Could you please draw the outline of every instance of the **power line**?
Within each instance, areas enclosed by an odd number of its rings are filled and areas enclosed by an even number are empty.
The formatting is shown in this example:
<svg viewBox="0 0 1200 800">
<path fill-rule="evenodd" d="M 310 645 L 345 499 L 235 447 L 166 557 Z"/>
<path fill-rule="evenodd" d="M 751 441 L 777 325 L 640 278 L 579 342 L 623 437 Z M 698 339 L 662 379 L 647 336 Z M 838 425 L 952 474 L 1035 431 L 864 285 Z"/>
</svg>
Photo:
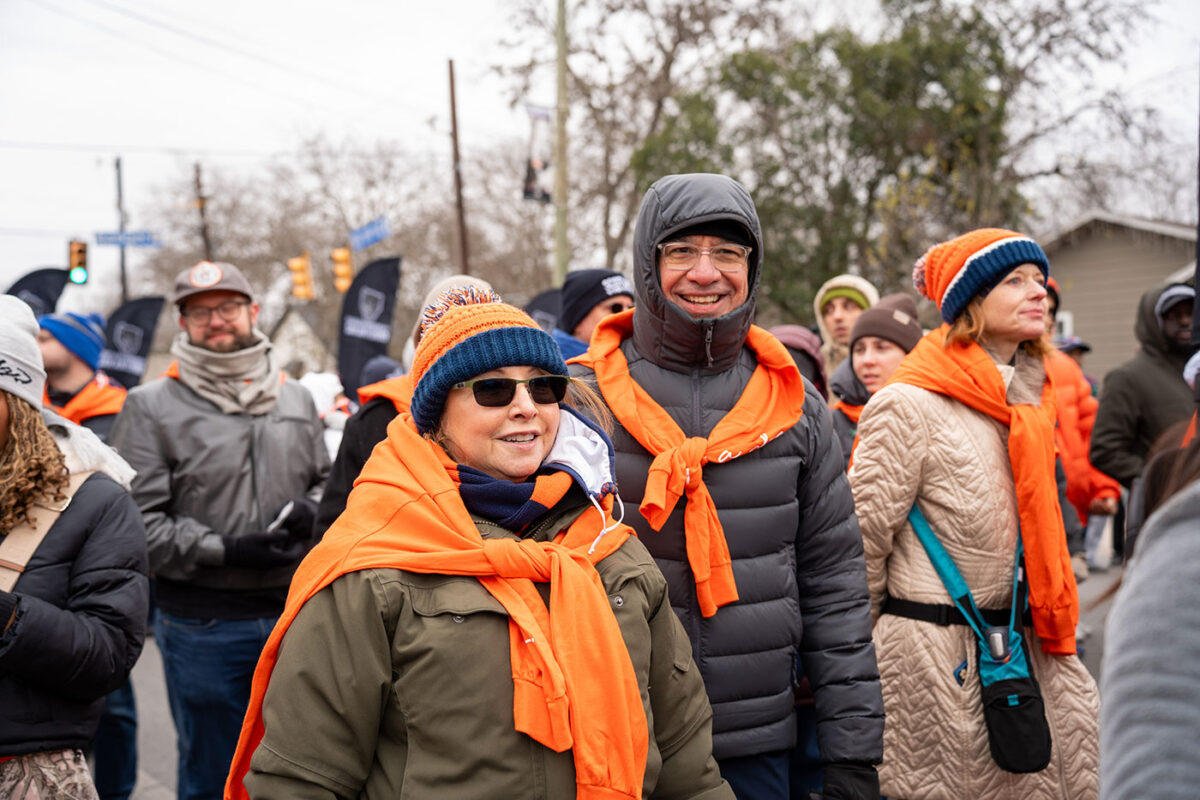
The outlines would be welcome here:
<svg viewBox="0 0 1200 800">
<path fill-rule="evenodd" d="M 375 101 L 393 103 L 395 99 L 364 90 L 357 86 L 347 84 L 316 72 L 302 69 L 290 64 L 238 47 L 220 41 L 214 38 L 176 26 L 103 0 L 87 0 L 93 4 L 148 25 L 162 29 L 179 36 L 291 74 L 295 76 L 324 83 L 340 90 L 354 93 Z"/>
</svg>

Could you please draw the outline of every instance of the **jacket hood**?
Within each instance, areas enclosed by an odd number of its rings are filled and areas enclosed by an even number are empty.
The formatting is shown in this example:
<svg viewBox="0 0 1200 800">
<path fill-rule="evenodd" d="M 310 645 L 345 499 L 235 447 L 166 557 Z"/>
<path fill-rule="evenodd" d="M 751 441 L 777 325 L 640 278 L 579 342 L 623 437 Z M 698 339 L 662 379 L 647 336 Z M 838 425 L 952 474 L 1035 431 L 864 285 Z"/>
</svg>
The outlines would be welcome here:
<svg viewBox="0 0 1200 800">
<path fill-rule="evenodd" d="M 871 396 L 870 392 L 853 371 L 852 366 L 852 357 L 844 360 L 835 370 L 830 381 L 831 391 L 849 405 L 858 406 L 865 405 Z"/>
<path fill-rule="evenodd" d="M 726 176 L 713 174 L 669 175 L 656 181 L 644 196 L 634 229 L 634 280 L 637 303 L 633 318 L 633 342 L 639 353 L 661 367 L 681 372 L 698 367 L 706 373 L 724 371 L 736 361 L 754 318 L 763 257 L 763 239 L 754 203 L 748 192 L 741 184 Z M 657 271 L 656 246 L 675 233 L 698 223 L 732 219 L 746 229 L 753 246 L 749 267 L 747 300 L 728 314 L 715 319 L 695 320 L 669 301 L 661 289 Z"/>
<path fill-rule="evenodd" d="M 1178 360 L 1182 366 L 1186 358 L 1172 353 L 1169 349 L 1167 341 L 1154 310 L 1158 299 L 1170 286 L 1160 285 L 1152 288 L 1144 293 L 1139 302 L 1134 331 L 1143 351 L 1156 357 Z"/>
<path fill-rule="evenodd" d="M 841 274 L 827 280 L 818 290 L 814 298 L 813 307 L 816 321 L 822 341 L 828 346 L 833 345 L 830 333 L 824 322 L 822 311 L 826 297 L 830 291 L 839 288 L 847 288 L 855 290 L 865 296 L 870 306 L 875 305 L 879 299 L 878 292 L 875 287 L 863 278 L 850 274 Z"/>
</svg>

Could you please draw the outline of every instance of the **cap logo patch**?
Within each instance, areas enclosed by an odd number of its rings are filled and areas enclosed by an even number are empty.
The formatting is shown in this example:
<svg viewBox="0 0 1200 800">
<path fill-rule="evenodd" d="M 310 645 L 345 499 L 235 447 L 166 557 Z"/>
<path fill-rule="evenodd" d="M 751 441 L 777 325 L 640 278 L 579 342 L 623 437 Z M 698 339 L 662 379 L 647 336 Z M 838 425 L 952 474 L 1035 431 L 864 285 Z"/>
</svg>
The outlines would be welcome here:
<svg viewBox="0 0 1200 800">
<path fill-rule="evenodd" d="M 219 283 L 223 279 L 223 274 L 220 268 L 211 262 L 204 261 L 195 265 L 189 272 L 188 280 L 191 285 L 197 288 L 209 288 Z"/>
<path fill-rule="evenodd" d="M 600 284 L 608 297 L 620 294 L 633 294 L 633 290 L 631 285 L 626 277 L 622 275 L 616 275 L 605 278 Z"/>
</svg>

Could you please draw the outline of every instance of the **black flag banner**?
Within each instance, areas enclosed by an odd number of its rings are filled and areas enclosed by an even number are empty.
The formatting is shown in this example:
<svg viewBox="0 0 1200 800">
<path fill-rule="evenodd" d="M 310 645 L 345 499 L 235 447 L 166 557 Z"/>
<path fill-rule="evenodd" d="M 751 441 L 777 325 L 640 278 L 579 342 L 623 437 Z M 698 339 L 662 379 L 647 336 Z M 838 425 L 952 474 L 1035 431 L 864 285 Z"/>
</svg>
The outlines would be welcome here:
<svg viewBox="0 0 1200 800">
<path fill-rule="evenodd" d="M 165 299 L 161 296 L 150 296 L 131 300 L 122 305 L 109 317 L 107 325 L 107 346 L 101 353 L 100 368 L 108 375 L 127 389 L 139 385 L 146 369 L 146 362 Z"/>
<path fill-rule="evenodd" d="M 372 357 L 386 353 L 391 336 L 396 294 L 400 277 L 401 258 L 397 256 L 374 260 L 360 270 L 346 294 L 342 306 L 338 356 L 338 369 L 346 396 L 354 398 L 360 385 L 363 368 Z"/>
<path fill-rule="evenodd" d="M 33 309 L 35 316 L 54 313 L 60 296 L 68 280 L 68 271 L 60 268 L 41 268 L 28 273 L 20 278 L 8 289 L 7 294 L 16 296 L 25 302 Z"/>
</svg>

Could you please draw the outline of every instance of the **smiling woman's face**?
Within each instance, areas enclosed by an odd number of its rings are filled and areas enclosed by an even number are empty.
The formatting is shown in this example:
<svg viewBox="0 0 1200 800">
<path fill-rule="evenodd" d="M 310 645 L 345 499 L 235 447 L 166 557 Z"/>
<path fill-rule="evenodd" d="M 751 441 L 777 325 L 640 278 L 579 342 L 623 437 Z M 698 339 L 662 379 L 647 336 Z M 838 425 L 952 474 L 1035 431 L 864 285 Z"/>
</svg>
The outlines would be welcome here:
<svg viewBox="0 0 1200 800">
<path fill-rule="evenodd" d="M 477 403 L 470 387 L 452 389 L 448 394 L 441 420 L 440 439 L 447 452 L 456 462 L 469 466 L 495 478 L 517 482 L 523 481 L 535 473 L 549 453 L 557 436 L 560 410 L 557 404 L 539 404 L 532 401 L 527 384 L 518 384 L 512 400 L 504 407 L 485 407 Z M 474 378 L 510 378 L 521 380 L 547 374 L 542 369 L 521 366 L 503 368 L 482 373 Z"/>
<path fill-rule="evenodd" d="M 984 338 L 989 342 L 1014 346 L 1039 337 L 1045 332 L 1046 299 L 1045 277 L 1040 268 L 1033 264 L 1024 264 L 1012 270 L 984 297 L 980 308 L 983 318 Z"/>
</svg>

